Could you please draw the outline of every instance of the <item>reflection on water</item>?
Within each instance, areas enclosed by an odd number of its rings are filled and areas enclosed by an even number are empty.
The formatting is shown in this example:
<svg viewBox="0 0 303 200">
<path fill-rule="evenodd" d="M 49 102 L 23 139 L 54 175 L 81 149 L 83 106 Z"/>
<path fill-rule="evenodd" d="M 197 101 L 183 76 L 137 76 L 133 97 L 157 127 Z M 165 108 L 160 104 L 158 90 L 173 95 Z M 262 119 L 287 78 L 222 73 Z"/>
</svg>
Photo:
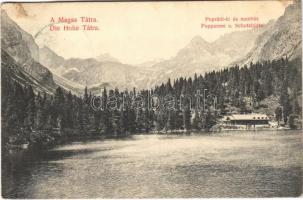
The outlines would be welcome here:
<svg viewBox="0 0 303 200">
<path fill-rule="evenodd" d="M 108 140 L 89 142 L 77 142 L 61 146 L 45 152 L 20 152 L 12 155 L 3 163 L 2 174 L 2 196 L 9 198 L 141 198 L 172 198 L 177 197 L 181 198 L 206 197 L 266 197 L 297 196 L 301 194 L 302 190 L 302 136 L 300 131 L 277 132 L 245 132 L 223 133 L 212 135 L 171 136 L 153 135 L 135 136 L 131 138 L 122 140 Z"/>
</svg>

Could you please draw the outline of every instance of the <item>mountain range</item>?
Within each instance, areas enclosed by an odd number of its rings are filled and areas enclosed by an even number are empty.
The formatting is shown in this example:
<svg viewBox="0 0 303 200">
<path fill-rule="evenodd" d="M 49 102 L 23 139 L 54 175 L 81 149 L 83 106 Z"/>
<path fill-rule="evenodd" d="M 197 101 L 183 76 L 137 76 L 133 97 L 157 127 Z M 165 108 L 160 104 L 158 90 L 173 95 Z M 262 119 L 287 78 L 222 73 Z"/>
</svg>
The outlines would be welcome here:
<svg viewBox="0 0 303 200">
<path fill-rule="evenodd" d="M 199 74 L 211 70 L 221 68 L 227 65 L 231 62 L 246 55 L 253 46 L 255 40 L 262 30 L 249 30 L 230 33 L 223 36 L 211 43 L 207 42 L 200 36 L 196 36 L 190 41 L 188 45 L 179 51 L 177 55 L 167 60 L 151 61 L 140 64 L 136 66 L 132 65 L 124 64 L 109 55 L 102 55 L 97 58 L 91 58 L 85 59 L 73 58 L 65 60 L 47 47 L 40 48 L 40 62 L 61 76 L 71 81 L 84 85 L 93 86 L 106 83 L 111 86 L 120 88 L 123 87 L 129 89 L 133 87 L 140 88 L 150 88 L 170 78 L 174 79 L 180 76 L 191 76 L 195 73 Z"/>
<path fill-rule="evenodd" d="M 135 87 L 141 89 L 154 87 L 156 85 L 171 79 L 175 79 L 179 77 L 189 77 L 195 74 L 203 74 L 209 71 L 218 70 L 228 66 L 237 65 L 242 66 L 251 62 L 279 59 L 287 56 L 290 60 L 302 55 L 301 40 L 301 7 L 297 4 L 292 4 L 287 7 L 283 15 L 275 21 L 271 20 L 262 28 L 233 32 L 224 35 L 212 42 L 207 42 L 200 36 L 194 36 L 185 47 L 179 50 L 176 55 L 169 59 L 150 61 L 136 65 L 131 65 L 123 63 L 108 54 L 102 54 L 95 58 L 74 58 L 66 59 L 56 53 L 48 47 L 39 48 L 31 35 L 26 32 L 13 21 L 9 17 L 5 11 L 1 13 L 2 29 L 1 27 L 2 57 L 2 66 L 7 66 L 11 74 L 16 74 L 12 77 L 19 81 L 35 83 L 36 90 L 52 93 L 58 85 L 79 95 L 87 85 L 93 91 L 98 91 L 101 87 L 128 89 Z"/>
</svg>

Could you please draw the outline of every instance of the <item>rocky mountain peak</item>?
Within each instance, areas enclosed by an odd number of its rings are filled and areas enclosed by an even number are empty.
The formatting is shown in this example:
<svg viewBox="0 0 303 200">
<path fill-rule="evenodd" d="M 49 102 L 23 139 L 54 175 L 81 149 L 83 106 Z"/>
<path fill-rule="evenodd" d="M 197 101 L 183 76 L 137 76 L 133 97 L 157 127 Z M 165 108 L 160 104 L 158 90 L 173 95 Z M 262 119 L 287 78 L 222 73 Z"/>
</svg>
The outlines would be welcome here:
<svg viewBox="0 0 303 200">
<path fill-rule="evenodd" d="M 203 39 L 201 36 L 197 35 L 193 37 L 190 42 L 187 46 L 189 48 L 209 48 L 210 43 Z"/>
<path fill-rule="evenodd" d="M 102 54 L 96 57 L 96 60 L 100 62 L 119 62 L 119 63 L 121 62 L 117 59 L 113 57 L 108 53 L 103 53 L 105 54 Z"/>
</svg>

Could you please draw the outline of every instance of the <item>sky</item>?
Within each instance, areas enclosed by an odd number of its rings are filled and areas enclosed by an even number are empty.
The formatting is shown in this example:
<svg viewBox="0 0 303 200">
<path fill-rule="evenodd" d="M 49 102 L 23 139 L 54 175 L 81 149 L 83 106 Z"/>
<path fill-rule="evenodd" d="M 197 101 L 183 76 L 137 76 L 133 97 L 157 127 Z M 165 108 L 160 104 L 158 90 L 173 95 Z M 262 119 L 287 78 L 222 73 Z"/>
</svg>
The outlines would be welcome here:
<svg viewBox="0 0 303 200">
<path fill-rule="evenodd" d="M 120 2 L 60 3 L 38 3 L 14 4 L 10 3 L 2 4 L 2 8 L 6 10 L 9 16 L 22 28 L 34 36 L 37 35 L 35 40 L 40 47 L 47 46 L 59 55 L 67 59 L 72 57 L 83 58 L 87 58 L 96 57 L 101 54 L 108 53 L 119 60 L 123 63 L 132 64 L 137 64 L 157 59 L 167 59 L 173 56 L 182 48 L 187 45 L 194 36 L 198 35 L 210 42 L 229 32 L 246 29 L 225 28 L 209 29 L 201 28 L 201 23 L 205 23 L 205 17 L 258 17 L 259 21 L 255 23 L 266 23 L 272 19 L 276 19 L 283 14 L 285 7 L 292 1 L 216 1 L 212 2 L 208 1 L 206 2 Z M 80 17 L 87 17 L 94 18 L 98 21 L 90 24 L 100 27 L 98 31 L 50 31 L 49 25 L 51 22 L 52 16 L 57 23 L 59 17 L 70 18 L 77 18 L 78 22 L 73 25 L 82 25 L 85 23 L 80 22 Z M 59 24 L 60 27 L 65 24 Z"/>
</svg>

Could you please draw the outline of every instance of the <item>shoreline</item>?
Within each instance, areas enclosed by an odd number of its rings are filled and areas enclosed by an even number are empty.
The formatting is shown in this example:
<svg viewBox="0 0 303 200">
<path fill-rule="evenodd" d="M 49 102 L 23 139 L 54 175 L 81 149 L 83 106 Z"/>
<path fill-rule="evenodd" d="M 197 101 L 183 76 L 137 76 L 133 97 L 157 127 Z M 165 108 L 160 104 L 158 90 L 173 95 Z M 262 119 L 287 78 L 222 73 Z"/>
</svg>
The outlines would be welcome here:
<svg viewBox="0 0 303 200">
<path fill-rule="evenodd" d="M 178 131 L 166 131 L 168 132 L 160 131 L 152 131 L 148 133 L 139 133 L 124 135 L 117 136 L 109 135 L 94 135 L 78 136 L 74 137 L 68 136 L 63 137 L 46 144 L 40 143 L 41 144 L 35 143 L 29 144 L 25 149 L 21 146 L 25 144 L 16 145 L 12 144 L 2 147 L 2 156 L 9 155 L 10 153 L 24 151 L 32 151 L 39 150 L 46 151 L 56 147 L 56 146 L 63 145 L 75 142 L 91 141 L 100 140 L 113 139 L 118 140 L 130 138 L 133 136 L 146 135 L 178 135 L 189 136 L 194 134 L 197 135 L 209 135 L 223 133 L 221 132 L 232 133 L 232 132 L 239 133 L 240 131 L 247 132 L 262 132 L 279 131 L 277 132 L 284 131 L 298 131 L 303 129 L 274 129 L 252 130 L 244 130 L 236 129 L 224 130 L 212 130 L 208 131 L 204 130 Z"/>
</svg>

